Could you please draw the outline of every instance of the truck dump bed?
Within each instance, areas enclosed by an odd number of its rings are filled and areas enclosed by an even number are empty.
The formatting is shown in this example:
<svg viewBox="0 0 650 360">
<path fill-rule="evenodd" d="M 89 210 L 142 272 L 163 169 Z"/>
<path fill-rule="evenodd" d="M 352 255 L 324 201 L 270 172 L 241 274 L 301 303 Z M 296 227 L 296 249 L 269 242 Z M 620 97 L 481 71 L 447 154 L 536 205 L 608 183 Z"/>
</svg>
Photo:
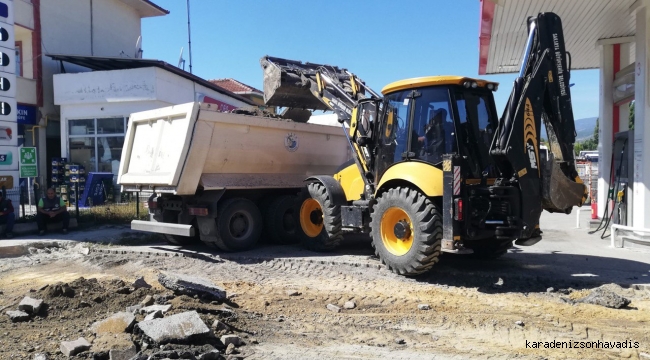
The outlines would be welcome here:
<svg viewBox="0 0 650 360">
<path fill-rule="evenodd" d="M 303 186 L 306 177 L 314 174 L 335 173 L 338 167 L 350 158 L 349 145 L 341 127 L 328 126 L 294 122 L 268 118 L 218 112 L 214 105 L 195 102 L 131 114 L 121 160 L 118 181 L 125 191 L 152 190 L 192 196 L 200 185 L 206 190 L 227 189 L 286 188 Z"/>
</svg>

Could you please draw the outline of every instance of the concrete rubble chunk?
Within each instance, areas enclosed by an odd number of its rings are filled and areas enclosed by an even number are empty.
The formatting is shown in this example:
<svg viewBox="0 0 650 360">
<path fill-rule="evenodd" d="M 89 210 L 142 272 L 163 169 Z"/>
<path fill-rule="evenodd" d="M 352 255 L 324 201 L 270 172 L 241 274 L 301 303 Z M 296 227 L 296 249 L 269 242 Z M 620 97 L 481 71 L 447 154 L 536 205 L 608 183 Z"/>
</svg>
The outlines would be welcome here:
<svg viewBox="0 0 650 360">
<path fill-rule="evenodd" d="M 333 312 L 339 313 L 341 312 L 341 308 L 337 306 L 332 304 L 329 304 L 325 307 L 329 310 Z"/>
<path fill-rule="evenodd" d="M 19 322 L 28 321 L 30 318 L 29 314 L 23 311 L 17 310 L 19 311 L 13 311 L 9 310 L 11 311 L 6 311 L 6 313 L 10 318 L 12 322 Z"/>
<path fill-rule="evenodd" d="M 72 341 L 62 341 L 60 347 L 60 351 L 66 356 L 73 356 L 82 352 L 86 351 L 90 349 L 91 345 L 86 339 L 81 337 L 76 340 Z"/>
<path fill-rule="evenodd" d="M 33 360 L 49 360 L 47 354 L 42 353 L 38 353 L 34 356 Z"/>
<path fill-rule="evenodd" d="M 200 297 L 207 298 L 213 300 L 227 300 L 226 290 L 216 285 L 209 280 L 204 278 L 175 273 L 160 273 L 158 279 L 159 283 L 166 288 L 171 290 L 178 294 L 182 294 L 190 296 L 198 295 Z"/>
<path fill-rule="evenodd" d="M 356 308 L 356 303 L 353 301 L 348 301 L 344 304 L 344 308 L 347 309 L 352 309 Z"/>
<path fill-rule="evenodd" d="M 223 322 L 219 320 L 215 320 L 212 325 L 212 328 L 218 331 L 228 331 L 230 328 L 230 326 Z"/>
<path fill-rule="evenodd" d="M 19 304 L 18 306 L 19 310 L 23 311 L 30 314 L 36 314 L 40 311 L 41 307 L 43 304 L 43 300 L 37 299 L 32 298 L 27 296 L 28 297 L 23 298 Z"/>
<path fill-rule="evenodd" d="M 218 350 L 213 350 L 206 353 L 204 353 L 197 357 L 197 360 L 219 360 L 224 359 Z"/>
<path fill-rule="evenodd" d="M 164 316 L 162 312 L 163 311 L 157 310 L 156 311 L 149 313 L 144 319 L 144 321 L 155 320 L 153 319 L 163 318 Z"/>
<path fill-rule="evenodd" d="M 147 314 L 158 311 L 161 311 L 163 314 L 167 312 L 171 309 L 171 305 L 150 305 L 152 306 L 147 306 L 140 309 L 139 308 L 139 312 L 142 314 Z"/>
<path fill-rule="evenodd" d="M 198 338 L 206 337 L 211 334 L 210 330 L 201 319 L 196 311 L 189 311 L 164 318 L 140 322 L 136 326 L 138 332 L 141 332 L 155 343 L 159 344 L 174 343 L 185 343 L 193 341 Z"/>
<path fill-rule="evenodd" d="M 429 310 L 431 309 L 429 304 L 419 304 L 418 307 L 419 310 Z"/>
<path fill-rule="evenodd" d="M 220 339 L 222 343 L 226 346 L 232 344 L 237 347 L 238 347 L 244 344 L 242 340 L 239 336 L 235 335 L 225 335 L 220 338 Z"/>
<path fill-rule="evenodd" d="M 139 277 L 132 283 L 132 287 L 136 289 L 142 288 L 146 288 L 148 289 L 152 287 L 151 285 L 147 283 L 144 279 L 144 277 Z"/>
<path fill-rule="evenodd" d="M 129 360 L 133 357 L 137 355 L 137 351 L 135 346 L 134 344 L 131 348 L 122 350 L 116 349 L 111 349 L 109 352 L 109 359 L 112 360 Z"/>
<path fill-rule="evenodd" d="M 228 344 L 227 349 L 226 347 L 225 354 L 227 355 L 236 354 L 238 353 L 234 344 L 230 343 L 232 344 Z"/>
<path fill-rule="evenodd" d="M 578 300 L 578 302 L 589 304 L 598 305 L 616 309 L 624 308 L 632 302 L 630 300 L 616 293 L 609 288 L 605 285 L 594 289 L 584 298 Z"/>
<path fill-rule="evenodd" d="M 149 306 L 154 304 L 154 300 L 152 296 L 151 295 L 147 295 L 142 301 L 141 304 L 144 306 Z"/>
<path fill-rule="evenodd" d="M 126 312 L 133 313 L 133 314 L 137 313 L 143 308 L 142 304 L 138 304 L 136 305 L 127 307 L 126 310 Z"/>
<path fill-rule="evenodd" d="M 525 325 L 523 321 L 519 320 L 515 322 L 516 325 L 522 327 Z"/>
<path fill-rule="evenodd" d="M 126 332 L 131 330 L 136 321 L 134 314 L 127 312 L 120 312 L 115 314 L 104 320 L 97 322 L 92 325 L 92 329 L 95 334 L 118 334 Z"/>
</svg>

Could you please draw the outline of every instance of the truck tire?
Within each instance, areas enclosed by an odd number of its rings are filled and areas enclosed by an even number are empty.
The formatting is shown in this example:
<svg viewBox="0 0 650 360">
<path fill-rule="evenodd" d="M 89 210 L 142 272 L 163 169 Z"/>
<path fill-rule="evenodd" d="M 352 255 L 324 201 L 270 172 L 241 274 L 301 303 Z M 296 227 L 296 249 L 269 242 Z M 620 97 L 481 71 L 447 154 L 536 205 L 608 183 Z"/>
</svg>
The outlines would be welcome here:
<svg viewBox="0 0 650 360">
<path fill-rule="evenodd" d="M 251 200 L 244 198 L 232 198 L 225 201 L 218 206 L 218 211 L 216 220 L 217 236 L 217 245 L 221 250 L 228 251 L 241 251 L 251 249 L 258 241 L 262 233 L 263 221 L 262 216 L 257 206 Z"/>
<path fill-rule="evenodd" d="M 468 248 L 473 250 L 475 252 L 471 255 L 476 258 L 481 259 L 489 260 L 498 258 L 506 254 L 508 249 L 512 247 L 512 240 L 485 240 L 483 241 L 466 241 L 464 245 Z"/>
<path fill-rule="evenodd" d="M 409 276 L 421 274 L 427 271 L 438 262 L 441 251 L 442 229 L 442 217 L 440 211 L 434 203 L 423 194 L 416 190 L 403 187 L 397 187 L 384 192 L 377 200 L 371 215 L 371 225 L 372 242 L 376 254 L 387 268 L 396 273 Z"/>
<path fill-rule="evenodd" d="M 340 243 L 343 237 L 342 232 L 341 210 L 339 206 L 334 205 L 329 196 L 324 185 L 317 183 L 308 184 L 307 190 L 301 193 L 299 204 L 300 206 L 298 213 L 299 217 L 300 229 L 299 233 L 304 247 L 310 250 L 317 251 L 330 251 L 335 249 Z"/>
<path fill-rule="evenodd" d="M 293 244 L 299 241 L 299 237 L 300 225 L 296 209 L 297 197 L 290 195 L 283 195 L 275 198 L 269 203 L 264 213 L 265 223 L 265 227 L 269 237 L 272 242 L 278 244 Z"/>
</svg>

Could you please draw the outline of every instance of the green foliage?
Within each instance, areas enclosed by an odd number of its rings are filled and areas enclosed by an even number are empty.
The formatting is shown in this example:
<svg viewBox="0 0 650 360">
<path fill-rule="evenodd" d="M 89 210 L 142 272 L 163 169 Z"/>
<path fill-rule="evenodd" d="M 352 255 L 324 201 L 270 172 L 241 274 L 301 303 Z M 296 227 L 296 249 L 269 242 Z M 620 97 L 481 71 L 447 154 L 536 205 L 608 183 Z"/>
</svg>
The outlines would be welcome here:
<svg viewBox="0 0 650 360">
<path fill-rule="evenodd" d="M 599 119 L 597 119 L 595 128 L 594 129 L 594 135 L 590 138 L 583 141 L 578 142 L 574 144 L 574 151 L 578 153 L 581 151 L 597 150 L 598 146 L 599 136 L 598 131 L 599 133 Z"/>
</svg>

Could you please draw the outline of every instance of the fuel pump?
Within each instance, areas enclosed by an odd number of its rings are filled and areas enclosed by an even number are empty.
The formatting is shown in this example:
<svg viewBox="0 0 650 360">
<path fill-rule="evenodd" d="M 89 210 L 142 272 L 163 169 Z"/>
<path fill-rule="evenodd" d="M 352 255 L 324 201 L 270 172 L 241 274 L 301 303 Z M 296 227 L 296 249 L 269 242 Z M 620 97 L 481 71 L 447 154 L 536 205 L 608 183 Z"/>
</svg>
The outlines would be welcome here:
<svg viewBox="0 0 650 360">
<path fill-rule="evenodd" d="M 633 144 L 634 134 L 632 130 L 616 133 L 613 152 L 614 156 L 614 167 L 615 175 L 611 187 L 615 193 L 613 195 L 614 205 L 613 216 L 614 214 L 613 223 L 623 225 L 630 225 L 628 219 L 628 209 L 631 209 L 631 190 L 633 182 L 633 171 L 632 167 L 633 161 Z"/>
</svg>

